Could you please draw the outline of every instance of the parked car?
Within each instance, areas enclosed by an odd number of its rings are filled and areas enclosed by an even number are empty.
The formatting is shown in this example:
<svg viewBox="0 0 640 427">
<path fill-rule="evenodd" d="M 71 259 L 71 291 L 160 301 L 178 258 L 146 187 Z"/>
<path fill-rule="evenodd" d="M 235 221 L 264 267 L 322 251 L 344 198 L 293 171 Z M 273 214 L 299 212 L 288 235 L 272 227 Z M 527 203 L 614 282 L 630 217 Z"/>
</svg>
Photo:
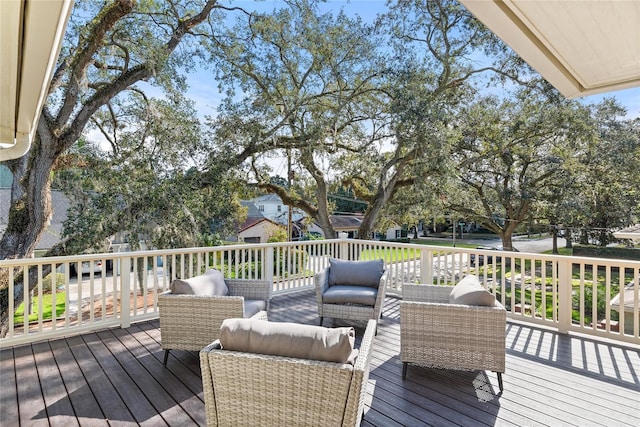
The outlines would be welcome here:
<svg viewBox="0 0 640 427">
<path fill-rule="evenodd" d="M 81 275 L 87 275 L 91 273 L 91 261 L 83 261 L 81 264 L 82 268 L 81 269 Z M 93 262 L 93 270 L 94 274 L 102 274 L 103 270 L 102 260 L 97 260 Z M 71 276 L 77 276 L 77 265 L 78 264 L 74 263 L 70 265 L 70 272 Z"/>
<path fill-rule="evenodd" d="M 493 255 L 487 255 L 485 260 L 485 254 L 470 254 L 470 261 L 472 265 L 480 265 L 489 264 L 493 263 Z M 499 245 L 495 246 L 479 246 L 475 249 L 482 250 L 486 250 L 505 251 L 503 245 Z M 502 262 L 501 256 L 496 256 L 496 262 Z M 515 252 L 520 252 L 513 246 L 512 251 Z"/>
</svg>

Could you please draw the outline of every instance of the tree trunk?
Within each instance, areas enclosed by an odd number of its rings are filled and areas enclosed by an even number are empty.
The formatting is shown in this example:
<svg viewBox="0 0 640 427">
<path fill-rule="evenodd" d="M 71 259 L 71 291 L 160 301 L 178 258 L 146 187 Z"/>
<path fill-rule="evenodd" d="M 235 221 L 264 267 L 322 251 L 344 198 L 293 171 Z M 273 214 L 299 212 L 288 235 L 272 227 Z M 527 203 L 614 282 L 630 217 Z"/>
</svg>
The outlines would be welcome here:
<svg viewBox="0 0 640 427">
<path fill-rule="evenodd" d="M 50 187 L 50 176 L 56 157 L 51 148 L 51 144 L 43 144 L 40 138 L 36 138 L 35 142 L 29 153 L 21 158 L 7 163 L 14 176 L 11 194 L 11 202 L 7 227 L 0 240 L 0 259 L 32 258 L 36 246 L 50 222 L 52 215 L 52 211 Z"/>
<path fill-rule="evenodd" d="M 554 254 L 558 254 L 558 231 L 557 227 L 553 226 L 551 230 L 552 236 L 552 253 Z"/>
<path fill-rule="evenodd" d="M 572 249 L 572 231 L 570 228 L 566 228 L 568 229 L 565 229 L 565 237 L 566 241 L 565 246 L 567 249 Z"/>
</svg>

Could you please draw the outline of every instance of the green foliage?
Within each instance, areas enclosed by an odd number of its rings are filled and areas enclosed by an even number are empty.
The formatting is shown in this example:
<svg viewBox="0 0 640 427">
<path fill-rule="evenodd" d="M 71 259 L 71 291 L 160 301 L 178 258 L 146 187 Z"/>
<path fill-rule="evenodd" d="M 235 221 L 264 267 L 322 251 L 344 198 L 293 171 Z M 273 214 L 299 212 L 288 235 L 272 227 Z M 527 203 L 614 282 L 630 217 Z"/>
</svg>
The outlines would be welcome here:
<svg viewBox="0 0 640 427">
<path fill-rule="evenodd" d="M 64 285 L 66 279 L 65 274 L 61 273 L 57 273 L 53 274 L 50 273 L 43 278 L 42 282 L 43 296 L 52 292 L 52 280 L 55 276 L 55 283 L 57 287 Z M 38 290 L 37 286 L 34 290 Z M 34 293 L 37 295 L 37 292 Z"/>
<path fill-rule="evenodd" d="M 286 276 L 305 272 L 309 257 L 309 254 L 303 249 L 293 249 L 291 250 L 285 250 L 278 252 L 278 256 L 276 261 L 276 265 L 274 265 L 274 273 Z"/>
<path fill-rule="evenodd" d="M 575 167 L 575 160 L 594 131 L 594 127 L 584 122 L 588 109 L 576 102 L 526 89 L 518 91 L 506 100 L 493 97 L 482 98 L 463 110 L 460 116 L 460 135 L 454 154 L 457 163 L 455 180 L 460 190 L 447 200 L 448 207 L 464 217 L 474 221 L 501 237 L 505 245 L 510 244 L 512 235 L 522 223 L 544 212 L 551 214 L 549 206 L 557 202 L 559 196 L 568 194 L 570 185 L 575 183 L 570 177 Z M 456 194 L 473 195 L 460 201 Z"/>
<path fill-rule="evenodd" d="M 606 300 L 606 286 L 597 286 L 595 294 L 595 306 L 598 319 L 593 319 L 592 316 L 594 304 L 594 291 L 593 286 L 585 286 L 584 293 L 584 302 L 582 306 L 580 304 L 580 298 L 579 293 L 576 293 L 573 298 L 572 307 L 572 317 L 574 321 L 579 322 L 580 320 L 580 311 L 584 312 L 584 320 L 587 325 L 594 321 L 600 320 L 606 318 L 607 307 Z M 612 298 L 619 292 L 619 286 L 611 284 L 610 293 L 609 297 Z M 619 312 L 610 309 L 610 319 L 615 321 L 619 320 Z"/>
<path fill-rule="evenodd" d="M 262 268 L 263 264 L 262 255 L 260 251 L 256 260 L 247 261 L 235 260 L 235 254 L 231 253 L 232 259 L 226 259 L 224 265 L 221 259 L 212 259 L 209 268 L 216 268 L 222 271 L 227 278 L 236 278 L 251 277 L 262 278 Z M 289 250 L 278 251 L 274 264 L 272 273 L 276 275 L 287 276 L 299 274 L 306 274 L 306 269 L 309 258 L 309 254 L 303 249 L 293 249 Z M 232 265 L 235 267 L 230 271 L 223 266 Z"/>
<path fill-rule="evenodd" d="M 287 231 L 282 227 L 276 227 L 270 234 L 267 240 L 268 243 L 284 242 L 288 241 Z"/>
</svg>

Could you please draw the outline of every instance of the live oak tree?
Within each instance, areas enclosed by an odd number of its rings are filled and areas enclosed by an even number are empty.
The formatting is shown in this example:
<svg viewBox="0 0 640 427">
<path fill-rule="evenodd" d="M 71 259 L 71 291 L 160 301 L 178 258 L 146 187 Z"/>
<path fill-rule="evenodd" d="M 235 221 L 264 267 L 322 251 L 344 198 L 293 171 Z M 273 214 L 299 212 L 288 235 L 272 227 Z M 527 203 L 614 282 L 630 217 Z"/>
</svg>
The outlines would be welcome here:
<svg viewBox="0 0 640 427">
<path fill-rule="evenodd" d="M 559 190 L 570 182 L 569 177 L 578 155 L 593 135 L 593 128 L 588 121 L 588 109 L 577 102 L 554 96 L 550 98 L 539 92 L 531 90 L 521 90 L 516 96 L 501 100 L 494 97 L 483 97 L 463 111 L 458 122 L 460 136 L 454 152 L 455 160 L 455 181 L 460 194 L 467 196 L 464 201 L 456 200 L 455 191 L 447 201 L 448 208 L 461 214 L 500 236 L 505 250 L 512 249 L 512 236 L 517 227 L 524 222 L 541 214 L 541 206 L 545 203 L 556 202 L 559 197 L 568 194 L 566 190 Z"/>
<path fill-rule="evenodd" d="M 255 13 L 242 19 L 226 36 L 211 43 L 212 60 L 217 62 L 221 88 L 228 96 L 211 126 L 214 138 L 227 144 L 220 148 L 239 157 L 252 153 L 249 179 L 255 180 L 260 188 L 278 194 L 286 204 L 304 211 L 317 221 L 327 237 L 335 234 L 329 217 L 332 205 L 328 197 L 340 184 L 332 180 L 334 160 L 343 152 L 365 153 L 372 141 L 379 138 L 377 130 L 368 132 L 364 123 L 369 123 L 378 110 L 379 82 L 383 70 L 373 54 L 376 48 L 374 35 L 371 28 L 343 14 L 321 14 L 316 1 L 291 1 L 271 13 Z M 260 159 L 289 156 L 295 176 L 294 185 L 282 185 L 270 179 L 270 171 L 260 164 Z M 259 152 L 261 157 L 252 155 Z"/>
<path fill-rule="evenodd" d="M 385 62 L 388 66 L 387 77 L 385 119 L 386 145 L 371 157 L 349 156 L 349 168 L 344 168 L 343 181 L 352 185 L 358 197 L 370 202 L 358 234 L 366 239 L 373 230 L 386 206 L 393 203 L 399 190 L 406 191 L 411 188 L 423 188 L 448 170 L 452 122 L 459 113 L 459 107 L 475 89 L 480 79 L 510 79 L 516 81 L 529 70 L 491 33 L 474 19 L 458 2 L 445 0 L 424 2 L 400 0 L 390 3 L 389 12 L 381 17 L 378 23 L 383 33 L 388 35 L 388 48 L 384 50 Z M 471 59 L 482 52 L 486 59 L 479 63 Z"/>
<path fill-rule="evenodd" d="M 617 229 L 636 224 L 640 218 L 640 135 L 640 119 L 625 119 L 626 110 L 613 99 L 609 98 L 595 105 L 591 105 L 591 114 L 590 119 L 595 129 L 594 137 L 579 154 L 580 166 L 575 172 L 577 189 L 570 200 L 572 209 L 566 209 L 568 218 L 562 222 L 575 228 L 574 238 L 581 243 L 606 246 L 615 240 L 612 233 Z"/>
<path fill-rule="evenodd" d="M 286 204 L 302 209 L 315 219 L 328 237 L 335 234 L 328 218 L 332 207 L 326 195 L 343 185 L 353 188 L 358 198 L 369 202 L 358 235 L 366 239 L 373 230 L 385 205 L 392 202 L 397 191 L 431 174 L 444 164 L 440 161 L 446 152 L 447 121 L 472 77 L 492 71 L 504 76 L 520 70 L 504 47 L 457 2 L 445 0 L 436 2 L 399 1 L 392 4 L 390 12 L 371 28 L 343 15 L 332 16 L 319 14 L 314 1 L 290 1 L 288 7 L 268 15 L 254 15 L 212 46 L 215 58 L 219 58 L 223 88 L 229 95 L 214 125 L 218 140 L 232 141 L 229 150 L 239 153 L 260 145 L 281 156 L 289 153 L 297 173 L 310 179 L 313 192 L 304 196 L 296 184 L 289 187 L 274 185 L 256 161 L 253 171 L 260 187 L 278 194 Z M 467 58 L 484 49 L 496 58 L 496 64 L 478 66 Z"/>
<path fill-rule="evenodd" d="M 184 91 L 184 81 L 181 71 L 191 69 L 199 53 L 198 37 L 210 36 L 221 19 L 215 12 L 228 9 L 215 0 L 202 1 L 178 0 L 136 2 L 132 0 L 117 0 L 109 2 L 91 1 L 76 1 L 60 57 L 47 93 L 48 98 L 37 125 L 37 132 L 31 150 L 21 158 L 5 162 L 14 176 L 8 222 L 0 241 L 0 260 L 30 256 L 52 217 L 51 184 L 53 172 L 67 164 L 68 151 L 78 142 L 89 125 L 99 114 L 110 118 L 116 131 L 123 130 L 118 122 L 120 107 L 127 102 L 126 94 L 140 91 L 140 83 L 149 82 L 170 93 Z M 80 249 L 84 244 L 77 245 L 70 242 L 64 242 L 51 250 L 49 255 L 60 255 L 70 253 L 66 248 Z M 3 325 L 6 321 L 7 287 L 1 290 L 0 306 Z M 103 233 L 96 234 L 95 241 L 101 240 L 110 230 L 105 228 Z M 18 303 L 23 292 L 16 288 Z M 5 286 L 4 280 L 0 277 L 0 285 Z"/>
</svg>

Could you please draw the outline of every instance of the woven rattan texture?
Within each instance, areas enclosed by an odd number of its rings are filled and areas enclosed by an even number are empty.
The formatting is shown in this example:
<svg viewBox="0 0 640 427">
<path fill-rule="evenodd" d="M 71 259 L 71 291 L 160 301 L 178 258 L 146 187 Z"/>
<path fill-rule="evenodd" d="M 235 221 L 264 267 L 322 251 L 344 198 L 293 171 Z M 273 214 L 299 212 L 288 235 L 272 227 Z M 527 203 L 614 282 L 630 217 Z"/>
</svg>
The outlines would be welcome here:
<svg viewBox="0 0 640 427">
<path fill-rule="evenodd" d="M 370 320 L 360 345 L 359 354 L 354 365 L 325 362 L 221 350 L 218 341 L 200 351 L 203 387 L 208 426 L 355 426 L 360 424 L 364 407 L 364 401 L 371 360 L 371 351 L 377 322 Z"/>
<path fill-rule="evenodd" d="M 505 372 L 506 310 L 499 304 L 493 307 L 449 304 L 448 297 L 451 287 L 431 285 L 403 285 L 403 300 L 400 305 L 401 361 L 432 367 L 463 370 L 489 370 L 497 372 Z M 411 301 L 405 300 L 405 294 Z"/>
<path fill-rule="evenodd" d="M 158 300 L 162 347 L 166 350 L 171 349 L 198 351 L 218 338 L 222 321 L 228 318 L 239 318 L 244 317 L 244 300 L 265 300 L 268 308 L 273 286 L 271 282 L 262 280 L 225 280 L 229 289 L 230 296 L 211 296 L 175 295 L 168 292 L 159 295 Z"/>
</svg>

